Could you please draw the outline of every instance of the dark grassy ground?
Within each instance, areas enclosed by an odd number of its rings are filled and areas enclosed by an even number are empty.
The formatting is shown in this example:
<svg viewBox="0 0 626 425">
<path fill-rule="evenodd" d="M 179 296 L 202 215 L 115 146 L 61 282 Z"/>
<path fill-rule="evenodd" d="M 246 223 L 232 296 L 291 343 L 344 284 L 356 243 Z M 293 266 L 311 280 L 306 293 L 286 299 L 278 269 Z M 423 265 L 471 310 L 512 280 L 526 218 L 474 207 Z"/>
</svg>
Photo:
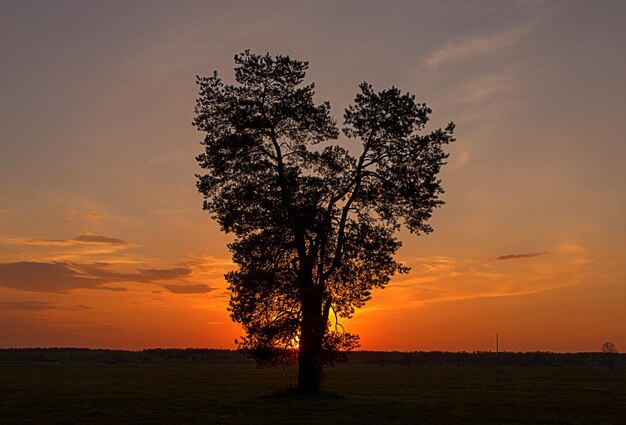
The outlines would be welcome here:
<svg viewBox="0 0 626 425">
<path fill-rule="evenodd" d="M 71 364 L 0 363 L 0 424 L 127 424 L 365 424 L 594 424 L 626 424 L 626 370 L 609 370 L 589 368 L 502 368 L 498 379 L 495 368 L 477 367 L 411 367 L 345 366 L 329 370 L 325 388 L 329 393 L 315 399 L 275 394 L 276 390 L 294 384 L 294 373 L 243 365 L 235 366 L 213 365 L 142 365 L 138 366 Z"/>
</svg>

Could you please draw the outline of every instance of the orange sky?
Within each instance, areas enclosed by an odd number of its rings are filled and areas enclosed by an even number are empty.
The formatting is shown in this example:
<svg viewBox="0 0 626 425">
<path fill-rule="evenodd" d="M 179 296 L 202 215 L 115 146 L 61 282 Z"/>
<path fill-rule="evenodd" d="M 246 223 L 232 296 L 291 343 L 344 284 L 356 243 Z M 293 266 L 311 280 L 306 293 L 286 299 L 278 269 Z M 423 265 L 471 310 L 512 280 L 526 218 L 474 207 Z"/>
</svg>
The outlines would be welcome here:
<svg viewBox="0 0 626 425">
<path fill-rule="evenodd" d="M 0 99 L 0 346 L 75 346 L 138 349 L 149 347 L 233 347 L 240 328 L 228 319 L 224 273 L 232 268 L 226 244 L 230 240 L 202 210 L 194 179 L 200 136 L 192 127 L 196 74 L 207 75 L 215 68 L 228 80 L 232 77 L 232 55 L 246 48 L 259 52 L 283 53 L 311 61 L 309 80 L 316 82 L 318 101 L 329 99 L 337 118 L 356 92 L 358 83 L 366 79 L 378 89 L 396 85 L 433 107 L 433 127 L 455 120 L 458 140 L 450 149 L 451 158 L 442 176 L 446 205 L 434 213 L 434 234 L 417 238 L 403 231 L 399 259 L 413 269 L 393 282 L 344 325 L 361 336 L 363 349 L 408 350 L 493 350 L 496 331 L 505 350 L 595 351 L 607 340 L 626 350 L 626 227 L 626 142 L 626 93 L 625 4 L 607 1 L 599 7 L 586 2 L 545 2 L 541 1 L 420 3 L 330 2 L 324 8 L 303 3 L 247 2 L 220 6 L 190 2 L 184 7 L 154 1 L 148 10 L 139 3 L 109 2 L 98 5 L 68 2 L 14 2 L 3 5 L 0 15 L 3 93 Z"/>
</svg>

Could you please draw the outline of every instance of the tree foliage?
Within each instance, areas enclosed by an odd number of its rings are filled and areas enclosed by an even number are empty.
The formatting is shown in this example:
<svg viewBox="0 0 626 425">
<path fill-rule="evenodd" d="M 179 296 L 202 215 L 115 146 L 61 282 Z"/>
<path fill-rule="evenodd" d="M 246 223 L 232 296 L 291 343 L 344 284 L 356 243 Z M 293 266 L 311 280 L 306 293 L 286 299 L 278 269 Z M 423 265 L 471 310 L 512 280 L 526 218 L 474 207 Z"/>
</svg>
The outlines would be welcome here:
<svg viewBox="0 0 626 425">
<path fill-rule="evenodd" d="M 327 143 L 339 138 L 340 133 L 327 102 L 315 104 L 314 85 L 303 83 L 308 63 L 285 56 L 257 55 L 248 51 L 235 56 L 235 84 L 225 84 L 217 74 L 196 79 L 200 89 L 194 124 L 204 135 L 204 152 L 196 158 L 204 173 L 198 176 L 197 188 L 204 196 L 204 205 L 225 232 L 234 233 L 234 240 L 229 246 L 237 269 L 226 275 L 230 293 L 229 307 L 232 318 L 243 326 L 245 333 L 238 346 L 260 360 L 275 359 L 277 354 L 298 351 L 300 368 L 316 369 L 312 374 L 319 379 L 319 364 L 333 359 L 333 353 L 357 346 L 359 337 L 345 332 L 339 319 L 350 317 L 371 298 L 372 289 L 385 287 L 395 273 L 405 273 L 409 270 L 393 258 L 401 243 L 394 235 L 403 225 L 415 234 L 428 233 L 432 230 L 427 223 L 434 209 L 444 204 L 439 197 L 443 191 L 437 176 L 447 157 L 443 146 L 453 141 L 454 124 L 421 135 L 432 111 L 427 105 L 415 102 L 415 97 L 396 88 L 375 91 L 369 83 L 362 83 L 353 103 L 344 112 L 342 143 Z"/>
</svg>

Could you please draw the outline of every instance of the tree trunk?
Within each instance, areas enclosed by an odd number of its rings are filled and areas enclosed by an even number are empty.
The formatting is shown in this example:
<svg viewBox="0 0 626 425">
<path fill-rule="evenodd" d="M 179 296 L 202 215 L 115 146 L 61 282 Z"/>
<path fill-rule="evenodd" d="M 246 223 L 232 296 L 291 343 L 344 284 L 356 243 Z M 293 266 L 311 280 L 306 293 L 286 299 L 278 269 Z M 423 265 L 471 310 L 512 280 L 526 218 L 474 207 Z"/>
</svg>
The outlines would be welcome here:
<svg viewBox="0 0 626 425">
<path fill-rule="evenodd" d="M 317 393 L 320 390 L 321 372 L 322 367 L 319 361 L 319 354 L 315 347 L 303 347 L 301 346 L 299 350 L 298 359 L 298 373 L 297 392 L 303 394 L 308 394 L 312 395 Z"/>
<path fill-rule="evenodd" d="M 310 300 L 307 302 L 303 303 L 303 314 L 301 326 L 298 355 L 298 373 L 297 392 L 304 394 L 316 394 L 320 389 L 322 373 L 321 352 L 325 326 L 321 323 L 323 319 L 321 304 L 321 300 Z"/>
</svg>

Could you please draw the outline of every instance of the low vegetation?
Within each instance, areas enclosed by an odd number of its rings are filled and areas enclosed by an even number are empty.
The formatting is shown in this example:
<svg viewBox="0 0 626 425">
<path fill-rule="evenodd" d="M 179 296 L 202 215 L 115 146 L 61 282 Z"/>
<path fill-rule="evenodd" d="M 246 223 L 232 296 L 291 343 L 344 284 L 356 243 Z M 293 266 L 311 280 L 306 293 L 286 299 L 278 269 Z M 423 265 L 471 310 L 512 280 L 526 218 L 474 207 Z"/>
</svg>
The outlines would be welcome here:
<svg viewBox="0 0 626 425">
<path fill-rule="evenodd" d="M 499 367 L 456 362 L 463 353 L 411 353 L 414 357 L 399 353 L 358 352 L 351 355 L 349 363 L 326 370 L 325 392 L 316 397 L 298 396 L 286 389 L 296 385 L 296 370 L 260 368 L 236 352 L 224 350 L 148 350 L 139 352 L 67 349 L 0 350 L 0 424 L 168 424 L 172 423 L 189 424 L 411 424 L 622 424 L 626 414 L 626 369 L 622 363 L 610 370 L 601 364 L 586 367 L 576 366 L 524 367 L 511 365 Z M 552 359 L 595 358 L 590 353 L 577 355 L 556 354 Z M 489 358 L 493 353 L 466 353 L 465 359 Z M 548 354 L 527 353 L 530 358 L 550 358 Z M 21 353 L 22 361 L 15 360 L 16 353 Z M 420 361 L 401 364 L 409 358 Z M 72 360 L 61 360 L 71 354 Z"/>
<path fill-rule="evenodd" d="M 15 348 L 13 349 L 0 349 L 0 362 L 53 362 L 76 363 L 133 364 L 252 364 L 254 362 L 238 351 L 222 349 L 146 349 L 138 351 L 77 348 Z M 496 366 L 496 353 L 488 351 L 464 352 L 423 351 L 407 352 L 372 351 L 356 351 L 345 353 L 344 358 L 349 365 L 410 366 L 437 365 L 474 366 Z M 606 353 L 598 352 L 557 353 L 536 351 L 538 352 L 499 352 L 498 363 L 502 366 L 572 366 L 587 367 L 606 366 Z M 611 353 L 612 365 L 626 367 L 626 353 Z"/>
</svg>

